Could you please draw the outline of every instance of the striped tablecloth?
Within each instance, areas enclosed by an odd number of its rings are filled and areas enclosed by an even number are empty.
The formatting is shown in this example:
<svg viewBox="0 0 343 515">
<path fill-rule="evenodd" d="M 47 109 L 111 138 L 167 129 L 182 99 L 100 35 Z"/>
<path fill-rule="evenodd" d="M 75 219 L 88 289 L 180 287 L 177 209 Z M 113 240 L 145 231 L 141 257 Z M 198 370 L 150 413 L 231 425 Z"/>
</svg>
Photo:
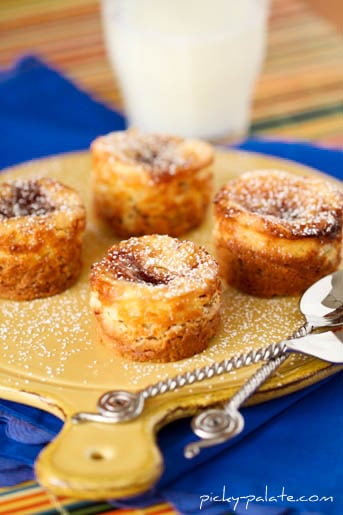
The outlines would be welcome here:
<svg viewBox="0 0 343 515">
<path fill-rule="evenodd" d="M 57 498 L 46 491 L 36 483 L 32 481 L 13 488 L 0 491 L 0 514 L 4 515 L 94 515 L 104 514 L 111 515 L 177 515 L 177 512 L 167 503 L 157 504 L 148 508 L 142 509 L 116 509 L 106 502 L 89 502 L 64 498 L 61 497 Z"/>
<path fill-rule="evenodd" d="M 341 121 L 343 76 L 342 55 L 342 40 L 335 27 L 312 11 L 304 0 L 273 0 L 272 5 L 267 55 L 263 72 L 258 82 L 254 99 L 251 132 L 276 137 L 317 141 L 327 145 L 343 145 L 343 134 Z M 69 76 L 82 88 L 92 93 L 97 98 L 119 109 L 122 105 L 119 90 L 107 60 L 102 37 L 99 0 L 1 0 L 0 33 L 0 67 L 9 66 L 18 56 L 29 53 L 37 54 Z"/>
<path fill-rule="evenodd" d="M 342 41 L 335 28 L 316 14 L 302 0 L 273 0 L 271 14 L 267 56 L 263 72 L 258 82 L 254 99 L 251 132 L 280 138 L 309 140 L 326 145 L 343 146 L 342 114 L 342 92 L 343 78 L 342 55 Z M 102 37 L 99 2 L 95 0 L 1 0 L 0 35 L 0 67 L 7 67 L 21 55 L 30 53 L 37 54 L 64 73 L 95 97 L 117 108 L 122 108 L 120 93 L 106 58 Z M 92 503 L 62 498 L 56 499 L 34 482 L 0 491 L 0 515 L 62 514 L 72 513 L 80 515 L 110 513 L 133 515 L 164 515 L 176 513 L 169 504 L 160 504 L 141 510 L 115 509 L 107 503 Z"/>
</svg>

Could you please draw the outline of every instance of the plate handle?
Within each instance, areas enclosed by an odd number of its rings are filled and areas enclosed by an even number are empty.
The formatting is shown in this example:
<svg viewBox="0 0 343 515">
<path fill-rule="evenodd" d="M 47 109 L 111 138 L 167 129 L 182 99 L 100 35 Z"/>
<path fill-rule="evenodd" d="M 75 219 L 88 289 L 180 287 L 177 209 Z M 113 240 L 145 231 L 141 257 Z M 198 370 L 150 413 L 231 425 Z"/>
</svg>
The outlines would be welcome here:
<svg viewBox="0 0 343 515">
<path fill-rule="evenodd" d="M 89 421 L 82 423 L 73 423 L 71 419 L 67 420 L 62 430 L 52 443 L 47 446 L 40 454 L 36 463 L 36 472 L 38 480 L 44 487 L 57 495 L 69 496 L 87 499 L 121 498 L 142 493 L 150 488 L 159 478 L 162 473 L 163 465 L 162 457 L 156 444 L 153 423 L 143 416 L 138 419 L 118 424 L 107 424 Z"/>
</svg>

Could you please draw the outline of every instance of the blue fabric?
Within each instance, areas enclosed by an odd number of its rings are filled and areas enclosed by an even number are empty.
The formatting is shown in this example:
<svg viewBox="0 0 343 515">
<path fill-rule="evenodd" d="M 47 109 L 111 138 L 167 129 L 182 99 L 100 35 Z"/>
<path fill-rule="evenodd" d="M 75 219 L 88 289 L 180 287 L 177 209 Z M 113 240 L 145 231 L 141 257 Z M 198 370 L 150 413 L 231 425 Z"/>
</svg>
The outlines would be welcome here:
<svg viewBox="0 0 343 515">
<path fill-rule="evenodd" d="M 271 155 L 298 162 L 317 169 L 343 181 L 343 153 L 341 149 L 330 149 L 318 147 L 304 142 L 296 144 L 295 143 L 266 140 L 257 140 L 249 139 L 237 147 L 240 149 L 253 152 L 260 152 Z"/>
<path fill-rule="evenodd" d="M 183 459 L 183 447 L 194 438 L 189 428 L 189 420 L 178 421 L 161 430 L 158 440 L 164 456 L 166 470 L 157 486 L 150 492 L 139 498 L 113 503 L 119 506 L 143 506 L 156 501 L 170 500 L 182 514 L 195 513 L 222 514 L 232 512 L 256 515 L 325 514 L 341 515 L 343 511 L 342 484 L 342 434 L 343 420 L 341 399 L 343 382 L 343 374 L 338 375 L 294 394 L 244 410 L 246 425 L 244 433 L 231 442 L 203 452 L 193 460 Z M 124 128 L 125 122 L 122 116 L 80 91 L 70 82 L 35 58 L 31 57 L 22 60 L 12 69 L 0 73 L 0 168 L 45 155 L 88 148 L 92 139 L 99 134 Z M 39 451 L 61 428 L 61 422 L 53 416 L 36 409 L 8 401 L 0 401 L 0 487 L 33 478 L 32 466 Z M 295 160 L 314 167 L 342 179 L 343 153 L 339 150 L 327 150 L 303 143 L 286 143 L 256 139 L 244 142 L 239 148 Z M 287 500 L 286 495 L 304 499 L 313 496 L 333 496 L 333 501 L 311 502 Z M 237 497 L 251 496 L 238 502 Z M 253 502 L 252 496 L 261 498 Z M 277 500 L 265 502 L 272 497 Z M 217 495 L 217 500 L 209 500 Z"/>
<path fill-rule="evenodd" d="M 47 67 L 35 57 L 22 58 L 12 70 L 0 72 L 0 169 L 27 160 L 58 153 L 88 148 L 91 141 L 98 135 L 114 130 L 119 130 L 125 128 L 124 118 L 119 114 L 92 99 L 85 93 L 81 91 L 55 71 Z"/>
</svg>

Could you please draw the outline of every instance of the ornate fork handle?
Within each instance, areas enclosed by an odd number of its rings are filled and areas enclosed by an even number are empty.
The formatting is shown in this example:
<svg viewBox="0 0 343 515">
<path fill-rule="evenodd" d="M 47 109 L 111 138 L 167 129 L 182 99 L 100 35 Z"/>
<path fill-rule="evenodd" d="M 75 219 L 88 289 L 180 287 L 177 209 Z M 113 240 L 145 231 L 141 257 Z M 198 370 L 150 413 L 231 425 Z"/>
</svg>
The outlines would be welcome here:
<svg viewBox="0 0 343 515">
<path fill-rule="evenodd" d="M 286 348 L 284 342 L 279 342 L 270 345 L 263 349 L 254 350 L 234 357 L 199 368 L 197 368 L 190 372 L 186 372 L 148 386 L 144 389 L 137 392 L 119 391 L 111 391 L 107 392 L 100 397 L 97 404 L 98 413 L 92 413 L 84 412 L 76 413 L 72 418 L 73 422 L 83 422 L 90 421 L 97 422 L 116 423 L 135 419 L 141 414 L 144 408 L 145 400 L 174 390 L 224 374 L 236 369 L 263 361 L 271 360 L 282 354 Z M 293 339 L 296 334 L 305 335 L 310 328 L 307 323 L 292 335 Z"/>
<path fill-rule="evenodd" d="M 185 457 L 191 458 L 198 454 L 202 448 L 213 446 L 224 442 L 239 434 L 244 429 L 244 419 L 238 410 L 242 405 L 288 357 L 287 346 L 283 343 L 283 348 L 280 354 L 266 363 L 254 374 L 250 378 L 222 408 L 205 410 L 193 418 L 191 423 L 194 433 L 202 439 L 187 445 L 184 451 Z M 309 334 L 313 328 L 312 324 L 307 323 L 287 338 L 290 339 L 298 338 Z"/>
</svg>

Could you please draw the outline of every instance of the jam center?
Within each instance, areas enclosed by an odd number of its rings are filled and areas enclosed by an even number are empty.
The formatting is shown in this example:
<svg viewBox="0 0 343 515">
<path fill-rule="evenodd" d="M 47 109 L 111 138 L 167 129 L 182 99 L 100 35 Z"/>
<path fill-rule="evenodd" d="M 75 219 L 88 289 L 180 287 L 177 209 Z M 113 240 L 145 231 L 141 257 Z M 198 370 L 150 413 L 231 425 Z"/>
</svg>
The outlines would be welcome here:
<svg viewBox="0 0 343 515">
<path fill-rule="evenodd" d="M 28 216 L 40 216 L 45 215 L 55 210 L 55 206 L 51 204 L 37 182 L 35 181 L 18 182 L 18 181 L 8 186 L 10 187 L 4 196 L 0 197 L 0 218 L 10 218 Z"/>
<path fill-rule="evenodd" d="M 144 266 L 137 257 L 132 254 L 117 250 L 117 251 L 111 254 L 110 258 L 111 272 L 119 279 L 121 278 L 128 281 L 144 283 L 156 286 L 159 285 L 168 284 L 172 277 L 170 273 L 164 269 L 151 266 Z"/>
</svg>

